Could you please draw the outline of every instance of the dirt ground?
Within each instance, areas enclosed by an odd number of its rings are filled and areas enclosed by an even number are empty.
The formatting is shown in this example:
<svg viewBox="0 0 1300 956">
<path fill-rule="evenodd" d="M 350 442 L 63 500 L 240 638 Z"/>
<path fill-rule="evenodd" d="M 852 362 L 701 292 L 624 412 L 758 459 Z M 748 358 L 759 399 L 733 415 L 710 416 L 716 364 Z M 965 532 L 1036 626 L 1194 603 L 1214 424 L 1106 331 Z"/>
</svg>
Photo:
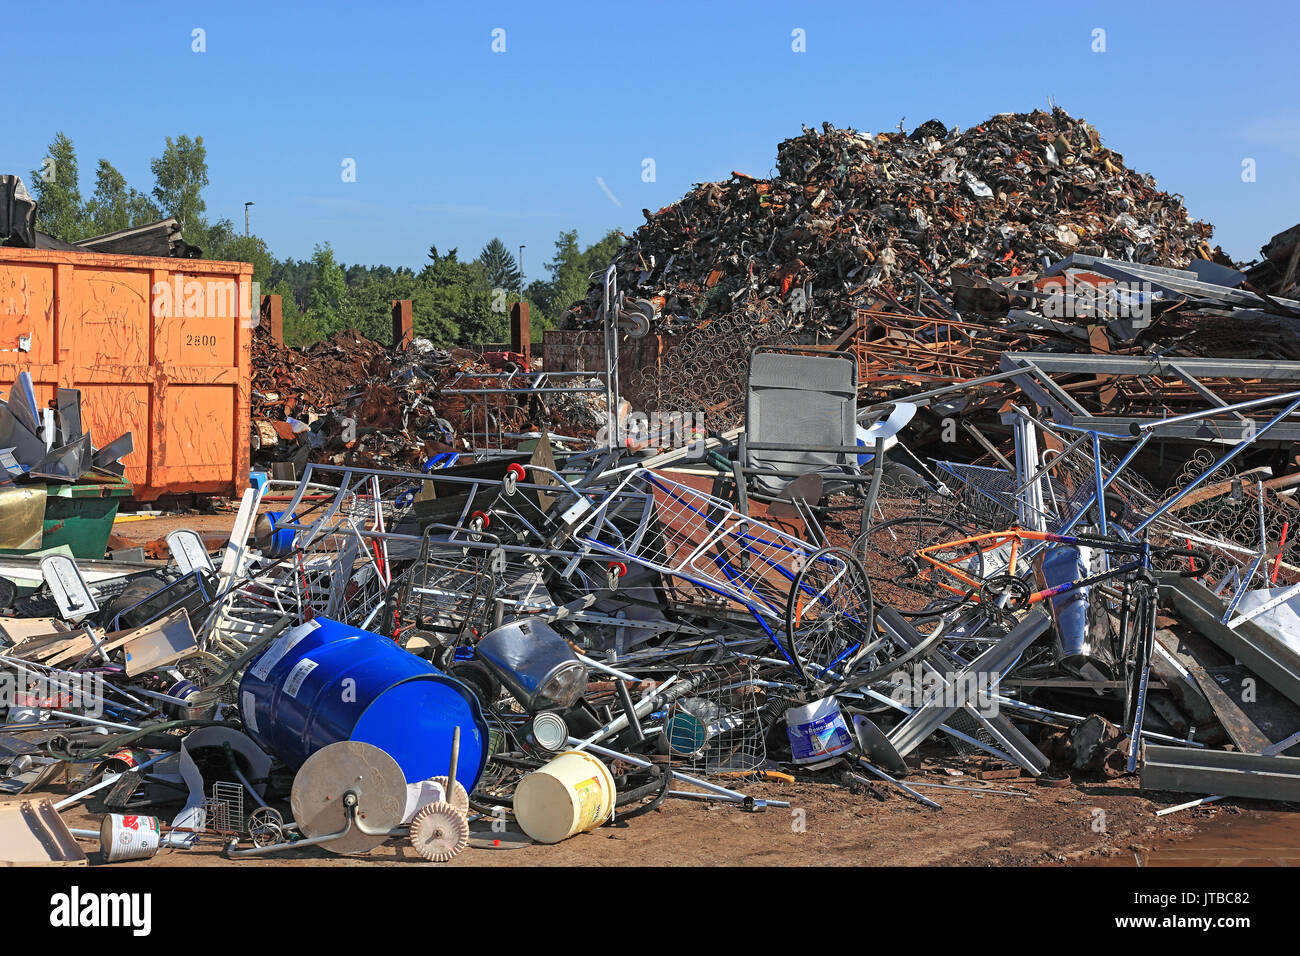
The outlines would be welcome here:
<svg viewBox="0 0 1300 956">
<path fill-rule="evenodd" d="M 114 535 L 133 545 L 143 545 L 150 541 L 163 539 L 167 533 L 177 529 L 186 529 L 194 531 L 202 536 L 223 534 L 228 535 L 235 521 L 236 511 L 232 509 L 209 514 L 196 512 L 155 516 L 139 516 L 120 514 L 112 527 Z M 268 506 L 261 511 L 272 509 Z"/>
<path fill-rule="evenodd" d="M 1156 809 L 1187 799 L 1173 794 L 1143 794 L 1128 780 L 1080 783 L 1059 789 L 1038 786 L 1029 778 L 983 782 L 970 778 L 918 772 L 907 781 L 941 782 L 1023 793 L 1020 797 L 923 788 L 943 809 L 929 809 L 884 783 L 854 792 L 830 782 L 748 783 L 735 787 L 755 797 L 789 802 L 792 806 L 748 813 L 733 805 L 670 799 L 659 810 L 578 836 L 556 846 L 519 845 L 520 836 L 492 833 L 486 820 L 475 825 L 473 843 L 448 866 L 623 866 L 914 865 L 918 866 L 1151 865 L 1300 865 L 1300 814 L 1233 805 L 1194 809 L 1163 817 L 1153 816 Z M 215 835 L 190 850 L 163 849 L 153 860 L 120 863 L 115 866 L 368 866 L 427 865 L 402 839 L 395 839 L 365 854 L 346 858 L 317 847 L 237 861 L 224 858 Z M 69 827 L 97 830 L 105 809 L 96 796 L 63 812 Z M 81 840 L 92 865 L 102 862 L 96 840 Z M 48 795 L 54 802 L 66 796 L 58 786 Z M 503 844 L 498 850 L 483 846 L 495 838 Z"/>
</svg>

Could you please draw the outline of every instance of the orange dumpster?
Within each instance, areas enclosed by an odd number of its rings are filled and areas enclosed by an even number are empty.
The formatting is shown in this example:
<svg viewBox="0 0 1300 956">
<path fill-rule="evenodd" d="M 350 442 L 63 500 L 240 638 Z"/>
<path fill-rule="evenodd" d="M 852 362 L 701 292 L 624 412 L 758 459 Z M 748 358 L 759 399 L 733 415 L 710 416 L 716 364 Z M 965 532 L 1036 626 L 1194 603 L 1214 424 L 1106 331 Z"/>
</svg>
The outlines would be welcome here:
<svg viewBox="0 0 1300 956">
<path fill-rule="evenodd" d="M 29 371 L 42 406 L 54 398 L 57 387 L 81 390 L 84 425 L 99 448 L 129 430 L 134 436 L 134 451 L 122 460 L 136 499 L 149 502 L 167 494 L 201 493 L 238 495 L 247 484 L 249 468 L 249 412 L 252 321 L 249 317 L 252 264 L 0 247 L 0 390 L 7 392 L 21 372 Z"/>
</svg>

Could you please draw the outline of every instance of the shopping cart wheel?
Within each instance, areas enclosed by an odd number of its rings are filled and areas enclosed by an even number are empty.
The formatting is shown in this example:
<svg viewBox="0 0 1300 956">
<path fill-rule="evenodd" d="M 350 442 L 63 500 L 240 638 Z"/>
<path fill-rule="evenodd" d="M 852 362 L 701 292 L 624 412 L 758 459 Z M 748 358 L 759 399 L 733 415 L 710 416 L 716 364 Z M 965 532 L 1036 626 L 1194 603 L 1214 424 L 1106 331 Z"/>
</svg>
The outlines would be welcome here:
<svg viewBox="0 0 1300 956">
<path fill-rule="evenodd" d="M 607 582 L 609 590 L 617 590 L 620 579 L 627 575 L 627 567 L 625 563 L 621 562 L 612 562 L 608 565 L 607 572 Z"/>
<path fill-rule="evenodd" d="M 485 531 L 490 525 L 491 521 L 489 513 L 481 511 L 472 512 L 468 526 L 471 532 L 469 536 L 471 540 L 476 541 L 481 540 L 481 532 Z"/>
<path fill-rule="evenodd" d="M 514 494 L 517 486 L 517 482 L 523 480 L 526 476 L 526 472 L 522 465 L 515 463 L 509 465 L 503 478 L 502 489 L 503 494 L 508 496 Z"/>
</svg>

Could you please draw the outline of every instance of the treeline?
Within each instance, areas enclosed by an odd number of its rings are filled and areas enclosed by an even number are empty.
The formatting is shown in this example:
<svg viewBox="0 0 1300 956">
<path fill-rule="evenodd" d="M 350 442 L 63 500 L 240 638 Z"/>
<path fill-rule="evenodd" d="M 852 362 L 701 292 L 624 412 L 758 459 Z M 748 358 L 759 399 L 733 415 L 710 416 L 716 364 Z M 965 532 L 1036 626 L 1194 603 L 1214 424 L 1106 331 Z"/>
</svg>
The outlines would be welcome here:
<svg viewBox="0 0 1300 956">
<path fill-rule="evenodd" d="M 462 258 L 455 247 L 443 252 L 431 245 L 422 269 L 338 263 L 330 243 L 317 244 L 310 260 L 277 259 L 260 236 L 245 236 L 228 217 L 209 222 L 202 193 L 209 181 L 203 137 L 166 137 L 162 155 L 150 161 L 155 183 L 148 194 L 135 190 L 106 158 L 98 161 L 93 194 L 83 200 L 75 149 L 69 137 L 58 133 L 40 167 L 31 171 L 31 191 L 38 202 L 37 229 L 70 242 L 174 217 L 181 224 L 183 240 L 202 249 L 204 259 L 250 261 L 263 292 L 281 295 L 286 344 L 306 345 L 349 327 L 381 342 L 391 339 L 391 300 L 412 299 L 416 333 L 442 347 L 508 341 L 509 308 L 520 299 L 520 273 L 517 260 L 504 242 L 495 237 L 472 259 Z M 553 257 L 545 265 L 548 277 L 533 280 L 521 291 L 530 304 L 534 339 L 557 322 L 559 315 L 587 292 L 589 274 L 605 269 L 623 242 L 622 234 L 613 229 L 594 244 L 581 248 L 576 230 L 566 230 L 556 238 Z"/>
</svg>

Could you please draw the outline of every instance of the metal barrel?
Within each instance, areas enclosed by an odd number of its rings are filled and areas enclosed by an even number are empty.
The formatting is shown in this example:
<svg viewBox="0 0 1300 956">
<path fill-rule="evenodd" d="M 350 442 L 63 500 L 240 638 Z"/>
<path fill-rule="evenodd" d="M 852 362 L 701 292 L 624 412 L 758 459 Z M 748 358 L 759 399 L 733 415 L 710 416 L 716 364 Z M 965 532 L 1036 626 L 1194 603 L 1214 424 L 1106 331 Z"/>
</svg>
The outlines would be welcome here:
<svg viewBox="0 0 1300 956">
<path fill-rule="evenodd" d="M 448 774 L 455 727 L 462 727 L 457 777 L 468 792 L 475 786 L 487 760 L 489 731 L 476 697 L 465 685 L 397 646 L 390 639 L 321 617 L 292 630 L 250 665 L 240 683 L 240 710 L 248 732 L 258 744 L 296 770 L 315 751 L 338 741 L 355 740 L 378 746 L 397 761 L 409 783 Z"/>
</svg>

